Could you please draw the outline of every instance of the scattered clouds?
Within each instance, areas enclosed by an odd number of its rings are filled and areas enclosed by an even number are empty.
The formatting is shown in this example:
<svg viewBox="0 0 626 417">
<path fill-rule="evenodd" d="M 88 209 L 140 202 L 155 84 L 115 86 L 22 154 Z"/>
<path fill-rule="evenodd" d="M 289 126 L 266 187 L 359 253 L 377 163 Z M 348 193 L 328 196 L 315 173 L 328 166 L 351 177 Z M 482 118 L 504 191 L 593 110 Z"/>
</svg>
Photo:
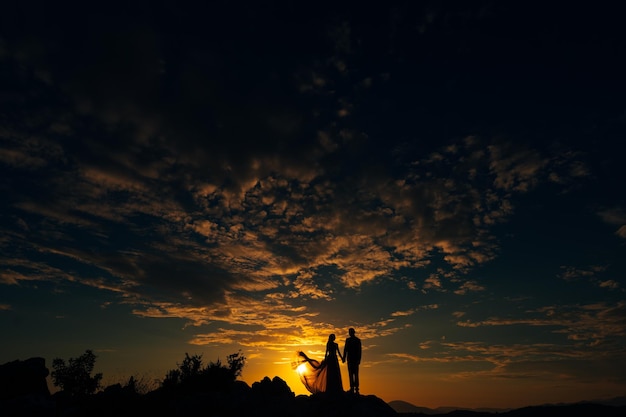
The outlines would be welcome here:
<svg viewBox="0 0 626 417">
<path fill-rule="evenodd" d="M 568 340 L 579 342 L 585 346 L 593 346 L 604 345 L 616 339 L 620 339 L 626 336 L 626 321 L 624 313 L 626 305 L 623 301 L 615 304 L 600 303 L 583 305 L 553 306 L 548 306 L 527 312 L 527 317 L 510 319 L 494 317 L 480 321 L 465 320 L 457 322 L 457 326 L 466 327 L 503 326 L 540 326 L 553 327 L 552 332 L 565 335 Z"/>
<path fill-rule="evenodd" d="M 440 307 L 436 304 L 431 304 L 433 305 L 427 305 L 421 306 L 408 310 L 402 311 L 398 311 L 391 313 L 391 317 L 403 317 L 410 316 L 420 311 L 435 309 L 439 308 Z"/>
<path fill-rule="evenodd" d="M 38 184 L 48 199 L 13 196 L 12 211 L 26 219 L 28 228 L 42 230 L 36 243 L 27 243 L 25 234 L 10 243 L 68 259 L 101 271 L 97 279 L 82 279 L 83 284 L 120 293 L 126 302 L 154 303 L 154 308 L 138 309 L 135 314 L 153 317 L 180 317 L 200 326 L 214 319 L 209 312 L 222 307 L 229 294 L 237 293 L 259 299 L 265 294 L 277 300 L 286 295 L 331 301 L 341 288 L 352 289 L 390 277 L 401 268 L 428 266 L 434 254 L 440 254 L 451 270 L 460 273 L 493 259 L 498 248 L 489 228 L 511 215 L 510 193 L 526 192 L 539 182 L 547 160 L 534 150 L 521 151 L 507 143 L 484 144 L 485 139 L 470 137 L 440 149 L 388 176 L 381 172 L 361 175 L 356 172 L 337 182 L 324 158 L 341 150 L 341 141 L 327 137 L 303 165 L 288 153 L 279 155 L 238 147 L 241 155 L 225 157 L 218 164 L 213 156 L 174 149 L 172 142 L 125 134 L 104 126 L 107 136 L 121 134 L 125 143 L 104 146 L 100 141 L 87 139 L 79 153 L 67 138 L 47 147 L 65 164 L 50 172 L 46 165 L 26 162 L 41 153 L 42 146 L 19 145 L 22 158 L 11 158 L 12 169 L 47 172 L 46 186 Z M 2 273 L 6 283 L 27 279 L 49 280 L 51 276 L 71 276 L 45 263 L 35 266 L 21 259 L 21 268 Z M 439 276 L 433 275 L 424 282 L 424 289 L 444 290 L 441 280 L 447 273 L 443 267 Z M 475 281 L 464 281 L 454 292 L 460 295 L 485 289 Z M 335 278 L 321 286 L 320 274 L 331 267 Z M 32 269 L 56 269 L 54 275 L 34 274 Z M 12 182 L 12 188 L 30 186 L 17 179 Z M 74 236 L 81 234 L 81 243 Z"/>
<path fill-rule="evenodd" d="M 590 279 L 595 277 L 602 272 L 606 271 L 607 267 L 603 266 L 591 266 L 586 269 L 578 268 L 570 266 L 561 266 L 561 270 L 564 271 L 558 276 L 561 278 L 569 281 L 579 279 Z"/>
<path fill-rule="evenodd" d="M 490 169 L 495 175 L 494 185 L 506 191 L 512 191 L 525 192 L 534 187 L 539 179 L 539 174 L 547 165 L 549 162 L 536 151 L 532 149 L 525 149 L 514 146 L 511 142 L 500 145 L 492 145 L 488 147 L 492 157 L 490 165 Z"/>
</svg>

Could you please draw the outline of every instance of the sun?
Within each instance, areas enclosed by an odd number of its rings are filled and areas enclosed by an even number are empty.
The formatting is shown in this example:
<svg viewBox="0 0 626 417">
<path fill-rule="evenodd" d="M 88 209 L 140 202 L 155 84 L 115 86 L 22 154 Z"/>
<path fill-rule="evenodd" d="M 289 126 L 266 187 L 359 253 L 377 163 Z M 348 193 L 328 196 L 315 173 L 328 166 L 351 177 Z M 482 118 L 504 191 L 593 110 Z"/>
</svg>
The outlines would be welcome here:
<svg viewBox="0 0 626 417">
<path fill-rule="evenodd" d="M 307 371 L 306 363 L 301 363 L 301 364 L 297 366 L 296 371 L 299 374 L 297 375 L 303 376 Z"/>
</svg>

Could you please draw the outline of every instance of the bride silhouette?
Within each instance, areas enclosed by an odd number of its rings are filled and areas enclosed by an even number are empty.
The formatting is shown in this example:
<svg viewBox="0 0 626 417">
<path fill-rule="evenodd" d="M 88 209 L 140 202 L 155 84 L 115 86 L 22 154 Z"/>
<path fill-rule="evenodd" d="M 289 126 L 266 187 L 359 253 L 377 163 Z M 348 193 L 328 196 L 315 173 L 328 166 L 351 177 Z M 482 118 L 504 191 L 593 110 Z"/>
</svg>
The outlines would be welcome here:
<svg viewBox="0 0 626 417">
<path fill-rule="evenodd" d="M 338 357 L 343 360 L 338 344 L 335 341 L 335 334 L 330 334 L 326 347 L 325 357 L 321 362 L 310 358 L 302 351 L 298 351 L 298 358 L 296 361 L 296 369 L 302 382 L 310 393 L 314 394 L 323 392 L 330 393 L 342 393 L 343 391 L 341 375 L 339 365 Z"/>
</svg>

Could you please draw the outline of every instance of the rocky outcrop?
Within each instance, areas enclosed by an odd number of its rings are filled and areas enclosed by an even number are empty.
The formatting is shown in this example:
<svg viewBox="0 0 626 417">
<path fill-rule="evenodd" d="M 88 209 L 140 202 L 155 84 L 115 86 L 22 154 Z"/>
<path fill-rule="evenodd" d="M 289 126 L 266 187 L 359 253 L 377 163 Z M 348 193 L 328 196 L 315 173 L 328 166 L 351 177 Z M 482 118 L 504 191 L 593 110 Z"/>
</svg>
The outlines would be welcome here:
<svg viewBox="0 0 626 417">
<path fill-rule="evenodd" d="M 0 413 L 1 417 L 46 416 L 133 417 L 146 414 L 155 417 L 229 416 L 284 417 L 394 417 L 398 415 L 389 405 L 374 395 L 361 396 L 345 393 L 333 394 L 295 395 L 283 379 L 266 377 L 250 386 L 241 380 L 210 390 L 175 390 L 159 389 L 142 395 L 133 390 L 118 384 L 111 385 L 99 393 L 77 398 L 61 391 L 51 397 L 46 382 L 48 371 L 42 358 L 33 358 L 26 361 L 16 361 L 0 366 L 0 382 L 1 386 Z"/>
<path fill-rule="evenodd" d="M 43 416 L 52 415 L 55 405 L 51 398 L 46 379 L 49 373 L 45 365 L 45 358 L 34 357 L 23 361 L 17 360 L 0 365 L 0 416 Z"/>
<path fill-rule="evenodd" d="M 283 379 L 276 376 L 272 379 L 266 376 L 263 380 L 253 383 L 251 389 L 253 395 L 257 397 L 268 398 L 293 398 L 296 396 Z"/>
<path fill-rule="evenodd" d="M 373 395 L 357 395 L 342 393 L 332 395 L 320 394 L 296 396 L 280 377 L 266 378 L 249 386 L 241 380 L 223 390 L 189 394 L 177 392 L 173 396 L 171 392 L 156 390 L 139 398 L 140 404 L 128 404 L 125 415 L 123 409 L 117 409 L 114 415 L 118 417 L 124 416 L 149 415 L 153 417 L 226 416 L 257 417 L 383 417 L 397 417 L 397 412 L 381 399 Z M 100 411 L 114 403 L 110 400 L 95 409 Z"/>
<path fill-rule="evenodd" d="M 329 417 L 391 417 L 398 416 L 397 412 L 381 399 L 373 395 L 355 395 L 347 393 L 341 395 L 328 397 L 323 395 L 317 394 L 309 396 L 298 396 L 290 415 L 304 417 L 324 416 Z"/>
<path fill-rule="evenodd" d="M 35 357 L 23 361 L 17 360 L 0 365 L 0 400 L 4 400 L 11 399 L 23 396 L 38 396 L 49 397 L 50 393 L 47 385 L 46 378 L 49 374 L 49 370 L 45 367 L 45 358 Z"/>
</svg>

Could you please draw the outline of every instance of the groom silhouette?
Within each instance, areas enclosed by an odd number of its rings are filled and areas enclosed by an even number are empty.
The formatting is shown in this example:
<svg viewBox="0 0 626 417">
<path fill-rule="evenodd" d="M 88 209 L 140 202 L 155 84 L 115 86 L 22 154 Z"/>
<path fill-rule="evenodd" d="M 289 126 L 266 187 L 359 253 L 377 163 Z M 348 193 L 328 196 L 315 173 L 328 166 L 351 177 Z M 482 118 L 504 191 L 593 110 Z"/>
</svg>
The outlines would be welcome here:
<svg viewBox="0 0 626 417">
<path fill-rule="evenodd" d="M 360 365 L 362 349 L 361 344 L 361 340 L 355 336 L 355 332 L 354 328 L 349 328 L 349 336 L 345 342 L 342 362 L 348 362 L 348 372 L 350 384 L 350 393 L 354 393 L 359 394 L 359 365 Z"/>
</svg>

